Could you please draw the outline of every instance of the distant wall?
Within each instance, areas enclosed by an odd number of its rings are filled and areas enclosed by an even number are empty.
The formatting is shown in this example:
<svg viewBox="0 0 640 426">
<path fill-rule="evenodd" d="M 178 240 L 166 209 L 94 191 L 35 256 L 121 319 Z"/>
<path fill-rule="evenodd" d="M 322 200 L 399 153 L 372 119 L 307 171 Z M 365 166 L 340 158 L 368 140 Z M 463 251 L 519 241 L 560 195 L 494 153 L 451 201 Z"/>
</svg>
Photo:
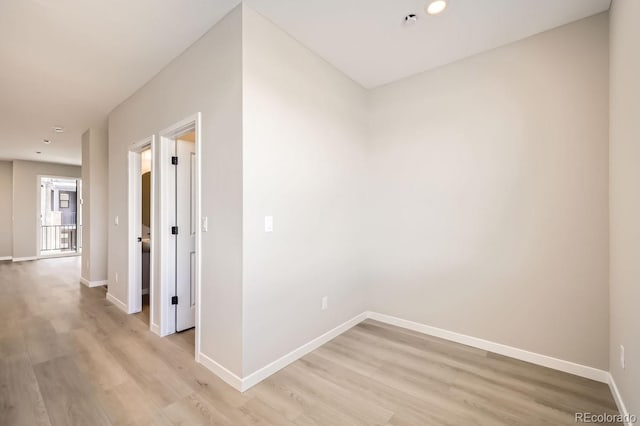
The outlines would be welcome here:
<svg viewBox="0 0 640 426">
<path fill-rule="evenodd" d="M 12 256 L 13 247 L 12 236 L 13 220 L 12 203 L 13 181 L 12 162 L 6 161 L 0 161 L 0 202 L 2 207 L 0 209 L 0 258 L 4 258 Z"/>
<path fill-rule="evenodd" d="M 38 230 L 40 222 L 38 207 L 39 188 L 38 175 L 61 177 L 81 178 L 81 167 L 50 163 L 13 160 L 13 215 L 14 219 L 13 240 L 13 259 L 34 258 L 39 255 L 38 238 Z"/>
</svg>

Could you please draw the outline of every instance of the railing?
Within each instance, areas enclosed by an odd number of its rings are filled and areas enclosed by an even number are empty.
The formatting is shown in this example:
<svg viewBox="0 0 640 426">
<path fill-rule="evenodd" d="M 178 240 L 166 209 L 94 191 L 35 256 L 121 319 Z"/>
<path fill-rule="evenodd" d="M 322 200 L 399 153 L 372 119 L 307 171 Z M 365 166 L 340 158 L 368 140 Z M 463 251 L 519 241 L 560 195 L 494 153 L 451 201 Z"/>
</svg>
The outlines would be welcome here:
<svg viewBox="0 0 640 426">
<path fill-rule="evenodd" d="M 78 236 L 81 231 L 81 226 L 73 225 L 41 225 L 41 252 L 53 251 L 57 251 L 61 252 L 66 251 L 76 251 L 80 248 Z"/>
</svg>

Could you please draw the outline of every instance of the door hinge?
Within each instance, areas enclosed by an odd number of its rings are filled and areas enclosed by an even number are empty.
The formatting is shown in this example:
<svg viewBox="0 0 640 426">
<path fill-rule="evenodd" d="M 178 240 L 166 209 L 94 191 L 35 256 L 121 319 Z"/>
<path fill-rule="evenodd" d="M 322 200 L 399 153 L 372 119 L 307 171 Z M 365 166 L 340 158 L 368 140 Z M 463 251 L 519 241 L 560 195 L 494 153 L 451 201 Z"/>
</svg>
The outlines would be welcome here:
<svg viewBox="0 0 640 426">
<path fill-rule="evenodd" d="M 176 156 L 172 156 L 171 159 L 171 164 L 174 165 L 178 165 L 178 157 Z"/>
<path fill-rule="evenodd" d="M 174 305 L 178 305 L 178 296 L 172 296 L 171 300 L 171 304 Z"/>
<path fill-rule="evenodd" d="M 172 226 L 171 229 L 171 234 L 174 235 L 178 235 L 178 226 Z"/>
</svg>

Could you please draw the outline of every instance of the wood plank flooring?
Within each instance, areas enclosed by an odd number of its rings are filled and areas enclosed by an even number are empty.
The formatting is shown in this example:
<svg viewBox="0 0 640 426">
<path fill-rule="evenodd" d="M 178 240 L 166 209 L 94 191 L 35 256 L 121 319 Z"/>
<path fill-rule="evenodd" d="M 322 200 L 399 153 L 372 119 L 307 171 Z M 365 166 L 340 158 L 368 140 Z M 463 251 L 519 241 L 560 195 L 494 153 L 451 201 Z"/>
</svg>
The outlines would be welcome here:
<svg viewBox="0 0 640 426">
<path fill-rule="evenodd" d="M 71 425 L 196 424 L 354 425 L 574 425 L 574 412 L 618 413 L 607 385 L 372 321 L 362 323 L 244 393 L 239 393 L 194 361 L 193 331 L 160 339 L 148 330 L 146 314 L 126 315 L 105 299 L 105 288 L 90 289 L 79 284 L 79 258 L 62 258 L 20 263 L 0 262 L 0 425 Z"/>
</svg>

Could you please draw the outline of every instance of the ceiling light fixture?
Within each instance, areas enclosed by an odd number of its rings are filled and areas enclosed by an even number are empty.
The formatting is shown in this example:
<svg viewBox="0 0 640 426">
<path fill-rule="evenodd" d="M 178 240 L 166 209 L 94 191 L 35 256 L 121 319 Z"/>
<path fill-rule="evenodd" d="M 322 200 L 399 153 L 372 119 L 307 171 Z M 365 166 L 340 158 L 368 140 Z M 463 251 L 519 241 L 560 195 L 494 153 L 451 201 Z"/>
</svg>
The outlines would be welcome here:
<svg viewBox="0 0 640 426">
<path fill-rule="evenodd" d="M 36 154 L 40 154 L 43 152 L 39 151 L 36 151 Z"/>
<path fill-rule="evenodd" d="M 427 3 L 427 4 L 425 8 L 426 13 L 430 15 L 436 15 L 441 13 L 446 9 L 447 5 L 447 1 L 445 0 L 432 0 Z"/>
<path fill-rule="evenodd" d="M 43 143 L 49 145 L 47 144 L 51 144 L 52 142 L 51 140 L 47 139 L 43 139 Z"/>
<path fill-rule="evenodd" d="M 54 126 L 53 129 L 55 133 L 63 133 L 64 131 L 64 127 L 60 126 Z"/>
</svg>

